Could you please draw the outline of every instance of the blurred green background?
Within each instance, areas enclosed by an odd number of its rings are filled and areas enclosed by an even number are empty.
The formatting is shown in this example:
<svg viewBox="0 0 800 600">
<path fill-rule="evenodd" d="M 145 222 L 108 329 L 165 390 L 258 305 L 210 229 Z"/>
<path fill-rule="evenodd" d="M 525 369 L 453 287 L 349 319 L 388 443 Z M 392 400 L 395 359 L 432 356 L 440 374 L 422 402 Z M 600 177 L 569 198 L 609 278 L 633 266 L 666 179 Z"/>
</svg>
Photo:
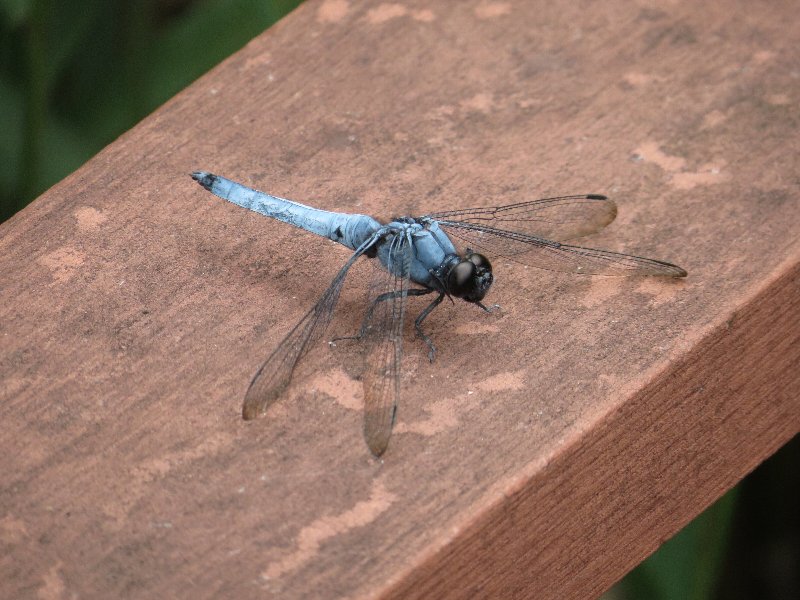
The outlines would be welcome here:
<svg viewBox="0 0 800 600">
<path fill-rule="evenodd" d="M 52 0 L 0 0 L 0 185 L 0 222 L 4 221 L 53 184 L 71 172 L 181 89 L 300 4 L 300 0 L 82 0 L 75 2 Z"/>
<path fill-rule="evenodd" d="M 0 0 L 0 222 L 5 220 L 191 82 L 297 6 L 300 0 L 83 0 L 79 3 L 48 0 Z M 800 441 L 796 438 L 666 544 L 607 594 L 604 600 L 653 599 L 764 599 L 795 600 L 800 598 Z"/>
</svg>

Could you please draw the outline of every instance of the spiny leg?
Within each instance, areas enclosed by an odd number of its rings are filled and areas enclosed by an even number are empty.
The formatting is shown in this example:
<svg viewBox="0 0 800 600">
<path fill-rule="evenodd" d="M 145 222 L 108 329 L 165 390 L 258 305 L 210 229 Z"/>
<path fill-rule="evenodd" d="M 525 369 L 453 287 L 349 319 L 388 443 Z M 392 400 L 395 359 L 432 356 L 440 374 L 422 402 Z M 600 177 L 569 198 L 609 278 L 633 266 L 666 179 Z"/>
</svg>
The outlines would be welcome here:
<svg viewBox="0 0 800 600">
<path fill-rule="evenodd" d="M 411 288 L 404 292 L 400 291 L 392 291 L 381 294 L 374 299 L 365 315 L 360 328 L 356 335 L 336 337 L 331 340 L 331 344 L 341 340 L 355 339 L 359 340 L 363 338 L 365 334 L 370 321 L 372 320 L 374 310 L 378 303 L 405 295 L 406 296 L 418 296 L 427 295 L 435 290 L 429 289 L 425 289 Z"/>
<path fill-rule="evenodd" d="M 485 311 L 485 312 L 490 313 L 500 309 L 502 307 L 498 304 L 494 304 L 488 307 L 483 304 L 480 302 L 475 302 L 475 304 Z"/>
<path fill-rule="evenodd" d="M 429 304 L 420 314 L 415 321 L 415 328 L 417 333 L 429 347 L 429 358 L 430 362 L 433 362 L 435 357 L 436 349 L 430 337 L 423 332 L 421 328 L 421 324 L 430 313 L 441 303 L 445 296 L 445 293 L 440 293 L 440 295 Z"/>
</svg>

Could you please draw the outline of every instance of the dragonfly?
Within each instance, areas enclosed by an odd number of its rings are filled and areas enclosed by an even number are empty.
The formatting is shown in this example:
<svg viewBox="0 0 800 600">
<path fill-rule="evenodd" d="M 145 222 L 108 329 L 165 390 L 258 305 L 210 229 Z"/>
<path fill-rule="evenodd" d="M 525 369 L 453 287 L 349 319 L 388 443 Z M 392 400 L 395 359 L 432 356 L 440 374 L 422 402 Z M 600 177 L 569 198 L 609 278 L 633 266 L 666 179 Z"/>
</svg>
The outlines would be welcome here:
<svg viewBox="0 0 800 600">
<path fill-rule="evenodd" d="M 364 344 L 365 363 L 362 378 L 364 401 L 363 433 L 368 449 L 378 458 L 387 450 L 401 394 L 402 335 L 408 296 L 436 295 L 414 321 L 415 332 L 425 343 L 432 362 L 437 348 L 422 328 L 423 322 L 444 299 L 460 299 L 489 312 L 498 305 L 488 307 L 482 302 L 493 283 L 493 269 L 487 254 L 546 270 L 578 274 L 683 278 L 688 272 L 669 262 L 564 243 L 598 232 L 616 219 L 617 205 L 604 195 L 592 194 L 547 198 L 492 207 L 481 207 L 430 213 L 419 217 L 395 217 L 385 224 L 368 215 L 326 211 L 271 195 L 203 170 L 191 175 L 206 190 L 237 205 L 342 244 L 353 252 L 314 306 L 298 322 L 257 370 L 244 397 L 242 416 L 248 421 L 264 413 L 288 388 L 297 364 L 323 336 L 331 320 L 348 272 L 361 256 L 378 260 L 380 267 L 370 287 L 370 301 L 357 336 Z M 452 239 L 468 244 L 462 253 L 458 251 Z"/>
</svg>

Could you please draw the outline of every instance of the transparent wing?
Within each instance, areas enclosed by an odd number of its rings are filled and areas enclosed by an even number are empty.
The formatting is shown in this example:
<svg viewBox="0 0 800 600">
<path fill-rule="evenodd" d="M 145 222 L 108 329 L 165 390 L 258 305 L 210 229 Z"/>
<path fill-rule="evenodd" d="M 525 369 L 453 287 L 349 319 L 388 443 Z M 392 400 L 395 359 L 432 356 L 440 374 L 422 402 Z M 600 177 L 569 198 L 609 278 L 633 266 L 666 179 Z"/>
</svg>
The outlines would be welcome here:
<svg viewBox="0 0 800 600">
<path fill-rule="evenodd" d="M 533 235 L 497 229 L 488 226 L 455 221 L 437 219 L 440 225 L 450 234 L 467 242 L 471 247 L 485 250 L 489 256 L 498 255 L 526 265 L 548 270 L 584 274 L 627 276 L 631 275 L 685 277 L 687 272 L 676 265 L 663 261 L 608 251 L 564 244 Z"/>
<path fill-rule="evenodd" d="M 394 423 L 397 404 L 400 393 L 400 377 L 403 325 L 408 289 L 412 252 L 410 241 L 402 234 L 397 234 L 390 242 L 389 256 L 390 260 L 389 269 L 379 274 L 370 292 L 374 302 L 374 309 L 364 331 L 365 351 L 365 370 L 363 378 L 364 398 L 364 437 L 369 448 L 377 458 L 386 451 Z"/>
<path fill-rule="evenodd" d="M 247 391 L 243 406 L 243 419 L 248 420 L 255 418 L 264 412 L 283 392 L 289 384 L 294 370 L 298 362 L 321 337 L 330 322 L 348 271 L 355 262 L 375 240 L 375 235 L 355 252 L 338 273 L 320 299 L 281 342 L 256 373 Z"/>
<path fill-rule="evenodd" d="M 507 229 L 552 240 L 564 241 L 592 234 L 602 229 L 614 220 L 617 214 L 617 208 L 613 201 L 601 195 L 590 194 L 541 199 L 502 206 L 482 208 L 474 208 L 434 213 L 425 216 L 440 221 L 459 222 L 486 226 L 499 229 Z"/>
</svg>

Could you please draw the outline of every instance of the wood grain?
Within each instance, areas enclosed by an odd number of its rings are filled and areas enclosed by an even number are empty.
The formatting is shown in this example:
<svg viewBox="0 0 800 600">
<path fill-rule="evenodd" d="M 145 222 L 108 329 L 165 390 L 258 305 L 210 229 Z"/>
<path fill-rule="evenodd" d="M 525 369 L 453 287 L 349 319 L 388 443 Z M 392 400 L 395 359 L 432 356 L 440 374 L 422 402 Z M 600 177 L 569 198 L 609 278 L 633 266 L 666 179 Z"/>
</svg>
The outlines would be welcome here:
<svg viewBox="0 0 800 600">
<path fill-rule="evenodd" d="M 0 228 L 0 597 L 178 598 L 501 597 L 582 598 L 596 596 L 800 430 L 800 178 L 800 29 L 792 3 L 595 2 L 583 6 L 534 2 L 371 3 L 311 0 L 153 114 Z M 315 300 L 348 255 L 343 249 L 224 203 L 199 189 L 187 174 L 196 169 L 211 170 L 272 193 L 328 209 L 384 216 L 515 202 L 539 196 L 591 192 L 611 195 L 620 207 L 617 221 L 585 244 L 668 260 L 689 270 L 686 282 L 553 275 L 497 261 L 490 301 L 503 305 L 496 315 L 447 302 L 426 321 L 440 354 L 428 365 L 425 347 L 406 332 L 403 395 L 394 436 L 382 461 L 372 460 L 362 441 L 358 348 L 348 344 L 314 349 L 291 387 L 265 418 L 246 423 L 239 417 L 242 398 L 255 368 Z M 358 266 L 329 336 L 352 334 L 360 321 L 369 266 Z"/>
</svg>

